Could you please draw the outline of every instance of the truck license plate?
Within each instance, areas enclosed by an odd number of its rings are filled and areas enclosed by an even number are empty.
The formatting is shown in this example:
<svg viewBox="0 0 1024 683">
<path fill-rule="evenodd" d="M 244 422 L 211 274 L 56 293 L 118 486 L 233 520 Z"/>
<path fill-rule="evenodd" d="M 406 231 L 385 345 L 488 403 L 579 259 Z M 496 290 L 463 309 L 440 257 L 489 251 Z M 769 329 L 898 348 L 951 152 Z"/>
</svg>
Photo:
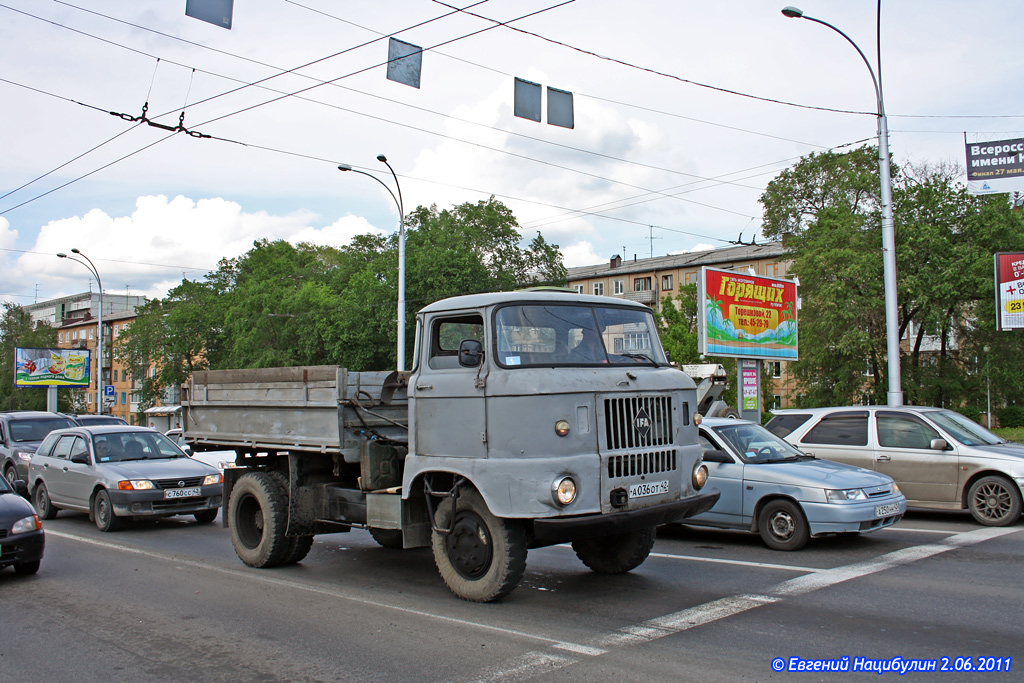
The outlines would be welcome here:
<svg viewBox="0 0 1024 683">
<path fill-rule="evenodd" d="M 176 498 L 199 497 L 201 496 L 201 487 L 195 487 L 193 488 L 171 489 L 165 490 L 164 495 L 165 499 Z"/>
<path fill-rule="evenodd" d="M 650 496 L 662 494 L 669 492 L 669 480 L 661 480 L 663 481 L 638 483 L 631 485 L 629 491 L 629 497 L 634 498 Z"/>
<path fill-rule="evenodd" d="M 893 503 L 884 505 L 876 506 L 875 511 L 876 517 L 884 517 L 900 513 L 899 512 L 899 503 Z"/>
</svg>

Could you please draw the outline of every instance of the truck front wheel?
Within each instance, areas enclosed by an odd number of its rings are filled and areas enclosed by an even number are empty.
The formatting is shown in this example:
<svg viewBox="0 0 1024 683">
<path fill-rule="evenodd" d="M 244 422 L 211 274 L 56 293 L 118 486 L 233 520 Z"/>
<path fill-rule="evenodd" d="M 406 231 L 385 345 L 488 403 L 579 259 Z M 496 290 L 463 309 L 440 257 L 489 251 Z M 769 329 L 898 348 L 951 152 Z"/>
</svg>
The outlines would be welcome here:
<svg viewBox="0 0 1024 683">
<path fill-rule="evenodd" d="M 471 489 L 461 492 L 457 498 L 447 497 L 441 502 L 435 514 L 435 527 L 450 530 L 446 535 L 435 531 L 432 535 L 433 555 L 440 574 L 451 591 L 458 597 L 475 602 L 488 602 L 500 599 L 510 593 L 518 584 L 525 570 L 527 551 L 524 524 L 516 520 L 496 518 L 488 509 L 482 497 L 477 491 Z"/>
<path fill-rule="evenodd" d="M 572 542 L 572 547 L 580 560 L 590 569 L 600 574 L 618 574 L 627 572 L 637 567 L 645 561 L 654 545 L 656 530 L 652 527 L 604 537 L 581 539 Z"/>
<path fill-rule="evenodd" d="M 290 548 L 290 540 L 285 535 L 287 520 L 287 507 L 286 492 L 279 478 L 268 472 L 251 472 L 239 478 L 232 491 L 228 506 L 228 515 L 231 540 L 237 555 L 247 565 L 259 568 L 272 567 L 282 563 Z"/>
</svg>

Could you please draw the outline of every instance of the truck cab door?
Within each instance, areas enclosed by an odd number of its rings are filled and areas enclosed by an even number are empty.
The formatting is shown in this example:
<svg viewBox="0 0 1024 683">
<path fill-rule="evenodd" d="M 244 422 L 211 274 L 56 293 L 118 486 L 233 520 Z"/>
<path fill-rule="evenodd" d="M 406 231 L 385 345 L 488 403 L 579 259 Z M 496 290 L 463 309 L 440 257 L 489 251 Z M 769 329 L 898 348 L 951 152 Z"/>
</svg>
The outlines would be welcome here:
<svg viewBox="0 0 1024 683">
<path fill-rule="evenodd" d="M 486 431 L 485 394 L 486 356 L 476 356 L 477 365 L 464 364 L 474 362 L 473 354 L 464 354 L 460 363 L 460 348 L 465 340 L 476 340 L 486 349 L 483 317 L 478 313 L 445 313 L 426 318 L 423 330 L 424 340 L 420 347 L 421 358 L 409 391 L 410 409 L 415 417 L 412 448 L 416 455 L 483 458 L 487 454 Z"/>
</svg>

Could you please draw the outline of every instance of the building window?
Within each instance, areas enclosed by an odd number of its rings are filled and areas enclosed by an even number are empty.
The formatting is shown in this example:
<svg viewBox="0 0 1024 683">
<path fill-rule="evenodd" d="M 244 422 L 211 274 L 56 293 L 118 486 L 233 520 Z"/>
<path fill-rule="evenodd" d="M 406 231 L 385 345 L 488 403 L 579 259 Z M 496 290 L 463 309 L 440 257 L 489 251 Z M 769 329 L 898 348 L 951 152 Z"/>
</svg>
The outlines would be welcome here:
<svg viewBox="0 0 1024 683">
<path fill-rule="evenodd" d="M 779 277 L 779 263 L 771 263 L 766 265 L 765 269 L 766 275 L 774 277 Z"/>
<path fill-rule="evenodd" d="M 64 333 L 60 332 L 58 334 L 58 341 L 59 343 L 63 343 L 64 339 L 63 338 L 63 334 Z"/>
<path fill-rule="evenodd" d="M 650 291 L 652 288 L 652 277 L 645 277 L 643 278 L 635 278 L 634 283 L 634 291 Z"/>
<path fill-rule="evenodd" d="M 782 408 L 782 399 L 781 395 L 777 394 L 773 394 L 772 399 L 772 404 L 771 409 L 773 410 Z"/>
<path fill-rule="evenodd" d="M 669 292 L 673 290 L 673 275 L 669 274 L 662 276 L 661 285 L 661 290 L 664 292 Z"/>
<path fill-rule="evenodd" d="M 117 368 L 112 370 L 113 382 L 117 383 L 118 379 L 118 372 Z"/>
<path fill-rule="evenodd" d="M 593 291 L 594 295 L 603 296 L 604 294 L 604 282 L 597 282 L 593 284 Z"/>
<path fill-rule="evenodd" d="M 89 332 L 89 340 L 94 340 L 95 338 L 95 329 L 90 327 Z"/>
<path fill-rule="evenodd" d="M 775 361 L 777 362 L 768 362 L 768 369 L 770 376 L 775 379 L 779 379 L 782 377 L 781 362 Z"/>
<path fill-rule="evenodd" d="M 619 295 L 623 294 L 624 290 L 624 281 L 620 279 L 616 279 L 618 280 L 614 280 L 613 288 L 613 292 L 615 295 Z"/>
<path fill-rule="evenodd" d="M 578 294 L 583 294 L 584 292 L 584 285 L 580 284 L 576 284 L 578 285 L 574 285 L 574 288 Z"/>
</svg>

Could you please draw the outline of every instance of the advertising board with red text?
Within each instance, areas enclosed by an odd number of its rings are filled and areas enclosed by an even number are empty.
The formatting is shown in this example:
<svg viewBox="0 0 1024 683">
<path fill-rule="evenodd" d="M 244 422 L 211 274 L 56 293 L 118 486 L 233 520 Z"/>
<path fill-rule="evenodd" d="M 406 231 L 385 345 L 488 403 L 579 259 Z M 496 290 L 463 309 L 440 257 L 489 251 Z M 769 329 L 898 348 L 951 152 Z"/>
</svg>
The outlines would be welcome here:
<svg viewBox="0 0 1024 683">
<path fill-rule="evenodd" d="M 753 275 L 704 267 L 701 274 L 699 297 L 703 307 L 699 320 L 699 342 L 701 354 L 779 360 L 796 360 L 798 356 L 797 311 L 797 297 L 796 284 L 791 280 Z"/>
</svg>

